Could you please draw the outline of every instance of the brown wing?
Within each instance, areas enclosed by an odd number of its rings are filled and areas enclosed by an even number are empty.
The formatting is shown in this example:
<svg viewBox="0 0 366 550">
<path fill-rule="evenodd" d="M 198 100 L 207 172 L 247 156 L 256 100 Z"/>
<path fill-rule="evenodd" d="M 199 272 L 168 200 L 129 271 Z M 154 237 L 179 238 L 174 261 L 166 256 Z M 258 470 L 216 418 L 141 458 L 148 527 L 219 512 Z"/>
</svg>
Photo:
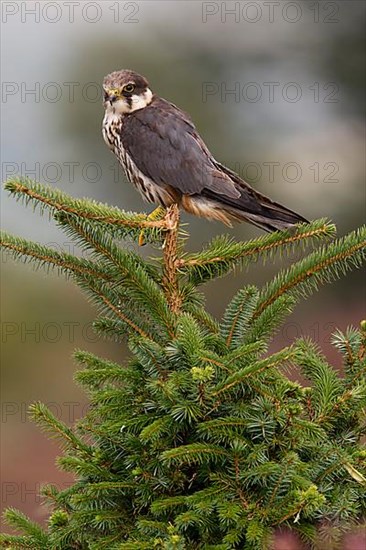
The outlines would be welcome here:
<svg viewBox="0 0 366 550">
<path fill-rule="evenodd" d="M 150 105 L 126 117 L 121 130 L 121 137 L 123 146 L 141 172 L 159 185 L 169 184 L 183 194 L 192 195 L 199 194 L 205 189 L 217 194 L 222 195 L 234 200 L 240 197 L 240 192 L 230 177 L 218 168 L 212 156 L 205 145 L 188 116 L 175 106 L 161 98 L 154 98 Z"/>
</svg>

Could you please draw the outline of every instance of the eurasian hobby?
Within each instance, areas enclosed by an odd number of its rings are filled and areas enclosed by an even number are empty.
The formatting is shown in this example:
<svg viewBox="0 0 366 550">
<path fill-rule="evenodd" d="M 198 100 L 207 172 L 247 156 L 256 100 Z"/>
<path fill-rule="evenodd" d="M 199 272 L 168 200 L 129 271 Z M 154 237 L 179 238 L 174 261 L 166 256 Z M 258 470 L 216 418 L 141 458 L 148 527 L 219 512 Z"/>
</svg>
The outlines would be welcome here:
<svg viewBox="0 0 366 550">
<path fill-rule="evenodd" d="M 218 220 L 228 225 L 235 221 L 246 221 L 268 231 L 282 230 L 307 220 L 298 214 L 275 202 L 255 190 L 235 173 L 216 161 L 199 135 L 189 116 L 173 104 L 159 97 L 152 92 L 146 79 L 133 71 L 123 70 L 113 72 L 106 77 L 103 82 L 105 114 L 103 125 L 103 137 L 108 146 L 115 154 L 122 165 L 128 178 L 148 202 L 155 203 L 166 208 L 175 202 L 187 212 L 212 220 Z"/>
</svg>

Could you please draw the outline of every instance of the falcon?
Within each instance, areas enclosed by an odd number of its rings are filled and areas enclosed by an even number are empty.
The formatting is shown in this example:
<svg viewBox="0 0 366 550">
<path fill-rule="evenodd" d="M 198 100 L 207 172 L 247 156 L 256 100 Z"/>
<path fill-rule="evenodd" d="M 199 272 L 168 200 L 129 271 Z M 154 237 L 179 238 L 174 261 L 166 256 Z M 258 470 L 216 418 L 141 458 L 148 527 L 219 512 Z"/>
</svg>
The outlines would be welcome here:
<svg viewBox="0 0 366 550">
<path fill-rule="evenodd" d="M 103 81 L 105 115 L 103 121 L 103 136 L 106 143 L 117 157 L 130 181 L 147 201 L 166 208 L 175 203 L 187 212 L 211 220 L 218 220 L 229 226 L 234 222 L 248 222 L 267 231 L 284 230 L 298 223 L 307 223 L 306 219 L 255 190 L 234 172 L 215 160 L 213 156 L 199 135 L 190 117 L 176 106 L 153 93 L 146 78 L 130 70 L 113 71 Z"/>
</svg>

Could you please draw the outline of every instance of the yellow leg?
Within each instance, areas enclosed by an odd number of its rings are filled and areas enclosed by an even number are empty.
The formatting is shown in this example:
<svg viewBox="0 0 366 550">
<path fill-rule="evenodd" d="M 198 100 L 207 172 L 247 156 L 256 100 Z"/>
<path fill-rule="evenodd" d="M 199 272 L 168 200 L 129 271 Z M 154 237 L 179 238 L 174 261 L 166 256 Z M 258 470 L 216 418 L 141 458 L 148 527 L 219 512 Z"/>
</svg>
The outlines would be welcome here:
<svg viewBox="0 0 366 550">
<path fill-rule="evenodd" d="M 163 206 L 159 206 L 147 216 L 147 220 L 150 221 L 156 221 L 163 218 L 166 214 L 166 210 Z M 141 230 L 140 235 L 139 233 L 138 244 L 139 246 L 143 246 L 145 244 L 144 235 L 144 230 Z"/>
</svg>

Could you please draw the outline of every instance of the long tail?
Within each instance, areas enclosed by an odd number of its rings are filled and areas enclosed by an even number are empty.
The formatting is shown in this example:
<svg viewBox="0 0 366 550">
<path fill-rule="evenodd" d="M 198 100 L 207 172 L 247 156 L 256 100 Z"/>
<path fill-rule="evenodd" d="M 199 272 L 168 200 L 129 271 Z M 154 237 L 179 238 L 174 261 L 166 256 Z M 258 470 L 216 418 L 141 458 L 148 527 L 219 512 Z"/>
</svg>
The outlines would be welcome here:
<svg viewBox="0 0 366 550">
<path fill-rule="evenodd" d="M 283 230 L 299 223 L 308 223 L 307 219 L 297 213 L 274 201 L 262 194 L 256 191 L 243 180 L 234 172 L 217 162 L 217 167 L 230 177 L 242 194 L 238 199 L 233 199 L 220 195 L 208 192 L 209 198 L 217 200 L 228 215 L 234 221 L 246 221 L 267 231 Z"/>
</svg>

